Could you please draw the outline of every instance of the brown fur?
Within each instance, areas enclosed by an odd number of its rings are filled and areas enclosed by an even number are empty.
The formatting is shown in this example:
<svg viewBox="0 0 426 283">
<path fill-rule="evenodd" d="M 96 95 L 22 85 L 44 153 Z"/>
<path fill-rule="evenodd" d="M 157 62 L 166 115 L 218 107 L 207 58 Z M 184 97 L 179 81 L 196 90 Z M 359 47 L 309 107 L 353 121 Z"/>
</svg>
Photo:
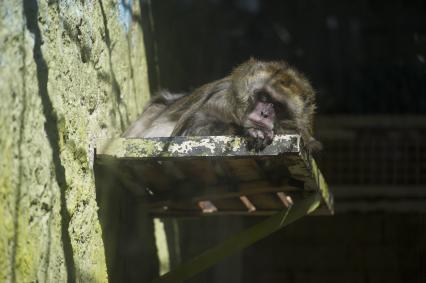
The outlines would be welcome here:
<svg viewBox="0 0 426 283">
<path fill-rule="evenodd" d="M 322 146 L 313 137 L 313 118 L 315 111 L 315 92 L 306 78 L 300 73 L 283 62 L 266 62 L 250 59 L 233 70 L 232 74 L 224 78 L 202 86 L 189 95 L 174 95 L 167 92 L 161 93 L 152 99 L 139 119 L 124 133 L 125 137 L 171 136 L 184 135 L 220 135 L 247 134 L 248 123 L 247 116 L 253 110 L 256 99 L 256 93 L 260 90 L 265 91 L 272 100 L 283 107 L 276 117 L 273 130 L 274 134 L 281 134 L 291 131 L 299 132 L 310 150 L 317 150 Z M 260 143 L 261 150 L 269 141 Z"/>
</svg>

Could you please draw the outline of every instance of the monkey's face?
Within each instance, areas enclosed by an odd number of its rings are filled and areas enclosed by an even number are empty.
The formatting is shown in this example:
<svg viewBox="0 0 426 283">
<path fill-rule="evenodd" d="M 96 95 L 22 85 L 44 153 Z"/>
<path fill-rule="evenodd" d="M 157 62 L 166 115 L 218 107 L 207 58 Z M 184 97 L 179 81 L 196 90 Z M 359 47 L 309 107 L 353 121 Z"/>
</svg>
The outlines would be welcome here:
<svg viewBox="0 0 426 283">
<path fill-rule="evenodd" d="M 261 149 L 272 141 L 278 125 L 285 121 L 287 122 L 295 120 L 297 115 L 303 112 L 305 103 L 302 94 L 302 90 L 296 79 L 291 78 L 288 74 L 284 73 L 276 78 L 271 78 L 259 89 L 253 91 L 245 117 L 243 125 L 249 135 L 255 139 L 255 148 Z"/>
<path fill-rule="evenodd" d="M 304 118 L 307 111 L 308 116 L 313 114 L 314 106 L 314 93 L 309 83 L 304 76 L 283 62 L 263 62 L 250 60 L 233 71 L 233 83 L 235 96 L 236 114 L 241 124 L 249 135 L 255 139 L 255 148 L 261 149 L 272 141 L 275 132 L 279 129 L 283 129 L 282 124 L 286 124 L 285 130 L 293 130 L 291 125 L 297 125 Z"/>
<path fill-rule="evenodd" d="M 273 131 L 276 115 L 276 107 L 274 102 L 265 90 L 261 90 L 256 92 L 253 103 L 252 110 L 248 113 L 244 123 L 244 127 L 251 127 L 256 128 L 267 131 Z"/>
<path fill-rule="evenodd" d="M 253 138 L 252 145 L 255 149 L 259 150 L 271 143 L 274 136 L 274 129 L 276 117 L 276 112 L 277 108 L 274 102 L 265 90 L 261 90 L 256 92 L 254 96 L 253 106 L 251 107 L 251 111 L 247 114 L 245 119 L 243 125 L 247 130 L 248 135 Z"/>
</svg>

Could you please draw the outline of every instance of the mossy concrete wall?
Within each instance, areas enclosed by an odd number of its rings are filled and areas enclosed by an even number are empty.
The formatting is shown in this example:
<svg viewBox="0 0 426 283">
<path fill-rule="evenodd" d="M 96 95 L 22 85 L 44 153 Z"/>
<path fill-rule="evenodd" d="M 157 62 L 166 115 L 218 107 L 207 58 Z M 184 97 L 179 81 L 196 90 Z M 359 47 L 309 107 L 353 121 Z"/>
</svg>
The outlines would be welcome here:
<svg viewBox="0 0 426 283">
<path fill-rule="evenodd" d="M 142 30 L 139 23 L 140 9 L 138 1 L 83 0 L 56 0 L 1 0 L 0 5 L 0 222 L 0 282 L 104 282 L 108 279 L 101 227 L 98 219 L 93 170 L 93 147 L 97 138 L 118 136 L 129 123 L 137 117 L 149 96 Z"/>
</svg>

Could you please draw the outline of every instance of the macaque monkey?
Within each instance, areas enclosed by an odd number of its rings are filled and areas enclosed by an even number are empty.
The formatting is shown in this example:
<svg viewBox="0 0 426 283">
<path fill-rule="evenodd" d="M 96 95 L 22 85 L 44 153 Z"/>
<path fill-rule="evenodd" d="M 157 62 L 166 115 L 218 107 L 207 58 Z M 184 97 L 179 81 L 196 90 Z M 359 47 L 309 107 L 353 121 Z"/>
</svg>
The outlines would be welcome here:
<svg viewBox="0 0 426 283">
<path fill-rule="evenodd" d="M 231 75 L 219 80 L 204 85 L 187 95 L 162 92 L 151 100 L 140 117 L 122 136 L 127 137 L 203 136 L 216 135 L 244 135 L 249 137 L 249 146 L 254 150 L 259 151 L 272 142 L 274 135 L 288 133 L 300 133 L 306 147 L 311 151 L 321 150 L 321 145 L 313 136 L 313 118 L 315 110 L 315 92 L 306 78 L 300 73 L 284 62 L 267 62 L 250 59 L 232 71 Z"/>
</svg>

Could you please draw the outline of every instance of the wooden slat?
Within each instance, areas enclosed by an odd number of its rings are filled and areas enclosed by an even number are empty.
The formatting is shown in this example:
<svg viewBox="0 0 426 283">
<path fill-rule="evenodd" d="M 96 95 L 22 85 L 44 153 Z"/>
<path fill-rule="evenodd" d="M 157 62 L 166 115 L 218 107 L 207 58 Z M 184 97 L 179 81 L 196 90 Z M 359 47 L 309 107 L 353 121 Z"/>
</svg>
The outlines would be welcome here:
<svg viewBox="0 0 426 283">
<path fill-rule="evenodd" d="M 293 201 L 291 197 L 287 195 L 283 192 L 278 192 L 277 195 L 278 197 L 284 205 L 286 207 L 288 207 L 292 205 L 293 203 Z"/>
<path fill-rule="evenodd" d="M 247 209 L 248 212 L 251 213 L 255 211 L 256 211 L 256 207 L 253 204 L 247 197 L 248 196 L 242 195 L 244 196 L 240 196 L 240 199 L 243 204 L 244 204 Z"/>
<path fill-rule="evenodd" d="M 182 200 L 196 202 L 204 200 L 215 200 L 241 196 L 244 195 L 248 196 L 257 194 L 266 193 L 280 192 L 284 191 L 289 192 L 299 192 L 303 190 L 303 188 L 292 187 L 292 186 L 285 184 L 278 186 L 271 186 L 268 182 L 264 181 L 260 181 L 258 182 L 254 182 L 239 184 L 238 188 L 233 190 L 226 186 L 217 186 L 198 190 L 201 192 L 198 194 L 196 193 L 190 196 L 183 195 L 180 197 L 176 195 L 173 199 L 170 195 L 166 196 L 159 196 L 158 198 L 152 197 L 148 204 L 148 207 L 162 206 L 169 205 L 173 202 L 182 201 Z"/>
</svg>

